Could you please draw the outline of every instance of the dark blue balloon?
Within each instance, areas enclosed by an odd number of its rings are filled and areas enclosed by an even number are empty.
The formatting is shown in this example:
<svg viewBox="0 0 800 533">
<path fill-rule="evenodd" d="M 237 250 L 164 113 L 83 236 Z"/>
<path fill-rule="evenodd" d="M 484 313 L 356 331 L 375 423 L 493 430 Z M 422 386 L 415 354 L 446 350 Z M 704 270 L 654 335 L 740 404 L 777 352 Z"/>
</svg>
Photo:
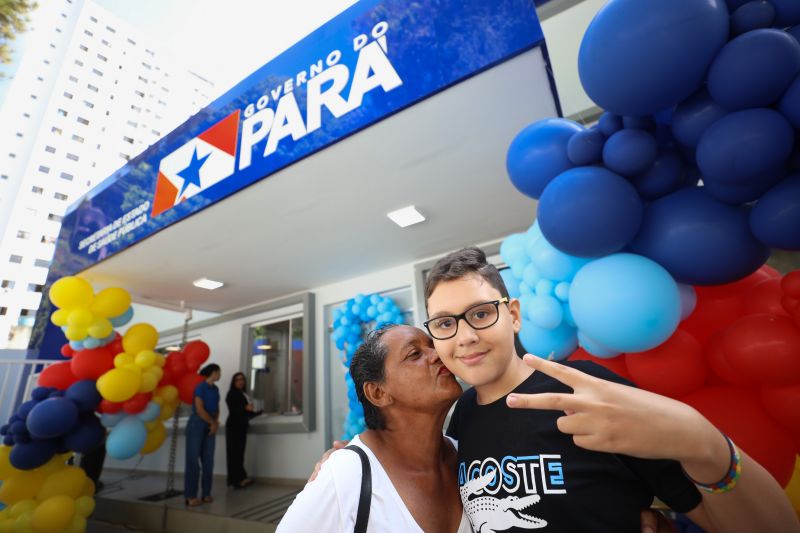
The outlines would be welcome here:
<svg viewBox="0 0 800 533">
<path fill-rule="evenodd" d="M 567 148 L 568 157 L 574 165 L 580 166 L 592 164 L 601 161 L 603 148 L 606 138 L 600 130 L 592 128 L 577 133 L 571 137 L 568 143 Z"/>
<path fill-rule="evenodd" d="M 584 128 L 575 122 L 564 119 L 544 119 L 526 127 L 514 138 L 507 152 L 506 165 L 509 176 L 515 187 L 526 196 L 538 199 L 549 182 L 559 174 L 573 166 L 567 155 L 567 145 L 570 138 Z M 382 312 L 379 305 L 378 310 Z"/>
<path fill-rule="evenodd" d="M 794 133 L 790 124 L 782 115 L 772 109 L 756 108 L 732 113 L 718 120 L 708 128 L 698 144 L 696 159 L 705 181 L 717 181 L 721 183 L 749 184 L 767 172 L 780 167 L 789 159 L 794 143 Z"/>
<path fill-rule="evenodd" d="M 724 203 L 734 205 L 739 205 L 752 202 L 758 199 L 768 190 L 784 177 L 788 174 L 785 166 L 779 169 L 768 172 L 746 184 L 728 183 L 722 183 L 715 181 L 708 181 L 704 183 L 705 190 L 716 199 Z"/>
<path fill-rule="evenodd" d="M 65 391 L 61 390 L 53 390 L 48 396 L 48 398 L 57 398 L 62 397 L 65 395 Z"/>
<path fill-rule="evenodd" d="M 654 200 L 677 190 L 683 184 L 685 164 L 680 154 L 675 149 L 665 149 L 658 156 L 652 165 L 644 174 L 634 177 L 631 181 L 644 200 Z"/>
<path fill-rule="evenodd" d="M 728 8 L 731 13 L 735 12 L 738 8 L 746 3 L 751 0 L 725 0 Z"/>
<path fill-rule="evenodd" d="M 800 23 L 800 3 L 796 0 L 770 0 L 776 12 L 774 23 L 776 27 L 785 27 L 794 26 Z"/>
<path fill-rule="evenodd" d="M 10 425 L 9 431 L 15 436 L 20 435 L 27 433 L 25 422 L 21 421 L 17 421 Z"/>
<path fill-rule="evenodd" d="M 26 425 L 30 433 L 38 439 L 47 439 L 61 436 L 72 430 L 78 424 L 78 408 L 74 402 L 66 398 L 49 398 L 32 409 L 26 421 Z"/>
<path fill-rule="evenodd" d="M 12 424 L 5 424 L 1 426 L 0 427 L 0 435 L 5 435 L 9 432 L 11 425 Z"/>
<path fill-rule="evenodd" d="M 24 420 L 26 419 L 30 412 L 39 402 L 33 400 L 29 400 L 21 404 L 17 411 L 16 415 L 21 419 Z"/>
<path fill-rule="evenodd" d="M 656 120 L 651 116 L 640 117 L 626 116 L 623 119 L 624 128 L 629 129 L 640 129 L 652 132 L 656 130 Z"/>
<path fill-rule="evenodd" d="M 3 437 L 3 444 L 6 446 L 14 446 L 15 443 L 12 435 L 8 434 Z"/>
<path fill-rule="evenodd" d="M 676 140 L 686 147 L 695 148 L 703 134 L 713 123 L 728 113 L 721 106 L 712 100 L 705 87 L 680 104 L 676 109 L 673 116 L 672 132 Z"/>
<path fill-rule="evenodd" d="M 723 47 L 709 69 L 707 85 L 711 97 L 724 108 L 731 111 L 749 108 L 769 106 L 778 101 L 800 70 L 800 43 L 784 31 L 775 29 L 758 29 L 736 37 Z"/>
<path fill-rule="evenodd" d="M 618 131 L 620 131 L 624 126 L 622 117 L 613 113 L 605 112 L 599 117 L 598 124 L 599 130 L 607 137 L 609 137 Z"/>
<path fill-rule="evenodd" d="M 697 90 L 704 80 L 709 65 L 728 37 L 729 21 L 727 9 L 722 2 L 713 0 L 674 0 L 655 2 L 647 2 L 640 0 L 610 0 L 596 15 L 587 29 L 581 44 L 578 60 L 579 73 L 582 84 L 589 97 L 602 108 L 621 115 L 638 116 L 650 115 L 678 103 Z"/>
<path fill-rule="evenodd" d="M 787 32 L 791 35 L 799 42 L 800 42 L 800 25 L 796 25 L 798 26 L 792 26 L 794 27 L 788 29 Z"/>
<path fill-rule="evenodd" d="M 80 413 L 93 412 L 100 404 L 102 397 L 98 391 L 94 380 L 82 380 L 74 383 L 66 390 L 65 398 L 72 400 L 76 405 Z"/>
<path fill-rule="evenodd" d="M 694 285 L 712 285 L 728 283 L 746 276 L 758 269 L 766 261 L 770 251 L 752 235 L 748 221 L 749 212 L 746 208 L 730 206 L 717 201 L 702 188 L 685 188 L 655 201 L 647 207 L 639 233 L 630 245 L 630 249 L 661 264 L 679 282 Z"/>
<path fill-rule="evenodd" d="M 775 17 L 775 10 L 771 4 L 765 0 L 757 0 L 748 2 L 737 9 L 731 16 L 731 35 L 739 35 L 757 29 L 770 27 Z"/>
<path fill-rule="evenodd" d="M 628 177 L 643 173 L 652 165 L 658 155 L 658 145 L 654 137 L 645 131 L 636 129 L 625 129 L 614 134 L 606 142 L 603 149 L 603 162 L 611 171 Z"/>
<path fill-rule="evenodd" d="M 800 75 L 798 75 L 784 94 L 779 104 L 779 110 L 790 122 L 796 129 L 800 129 Z"/>
<path fill-rule="evenodd" d="M 36 387 L 31 393 L 31 398 L 35 401 L 41 401 L 47 398 L 50 393 L 55 389 L 47 387 Z"/>
<path fill-rule="evenodd" d="M 78 426 L 63 437 L 62 442 L 63 446 L 78 453 L 88 453 L 94 450 L 102 444 L 105 438 L 105 429 L 100 423 L 97 417 L 91 415 L 82 418 Z"/>
<path fill-rule="evenodd" d="M 564 253 L 580 257 L 599 257 L 619 251 L 635 236 L 641 222 L 643 209 L 641 199 L 632 185 L 625 179 L 601 167 L 579 167 L 563 173 L 550 183 L 543 193 L 538 206 L 538 219 L 541 231 L 548 242 Z"/>
<path fill-rule="evenodd" d="M 22 470 L 30 470 L 41 466 L 48 462 L 56 452 L 58 448 L 57 440 L 51 439 L 45 440 L 35 440 L 28 443 L 14 445 L 10 453 L 10 463 L 16 468 Z"/>
<path fill-rule="evenodd" d="M 761 200 L 755 205 L 750 214 L 750 225 L 755 236 L 764 244 L 771 247 L 789 250 L 800 251 L 800 174 L 796 174 L 780 182 L 762 196 Z"/>
</svg>

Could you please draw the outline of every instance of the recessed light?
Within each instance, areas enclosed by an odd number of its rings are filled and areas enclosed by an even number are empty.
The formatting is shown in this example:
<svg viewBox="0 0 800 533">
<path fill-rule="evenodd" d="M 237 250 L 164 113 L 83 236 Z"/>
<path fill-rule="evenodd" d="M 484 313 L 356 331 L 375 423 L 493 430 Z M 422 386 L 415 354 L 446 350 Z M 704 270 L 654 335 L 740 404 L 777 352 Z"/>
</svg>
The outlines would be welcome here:
<svg viewBox="0 0 800 533">
<path fill-rule="evenodd" d="M 271 350 L 273 346 L 269 345 L 258 345 L 256 348 L 260 350 Z"/>
<path fill-rule="evenodd" d="M 175 351 L 179 351 L 181 349 L 177 346 L 169 346 L 165 348 L 166 351 L 175 352 Z"/>
<path fill-rule="evenodd" d="M 199 288 L 210 290 L 214 290 L 223 286 L 225 283 L 205 278 L 201 278 L 194 281 L 193 285 Z"/>
<path fill-rule="evenodd" d="M 391 219 L 395 223 L 402 228 L 425 221 L 425 217 L 418 211 L 416 210 L 415 206 L 412 205 L 387 213 L 387 217 Z"/>
</svg>

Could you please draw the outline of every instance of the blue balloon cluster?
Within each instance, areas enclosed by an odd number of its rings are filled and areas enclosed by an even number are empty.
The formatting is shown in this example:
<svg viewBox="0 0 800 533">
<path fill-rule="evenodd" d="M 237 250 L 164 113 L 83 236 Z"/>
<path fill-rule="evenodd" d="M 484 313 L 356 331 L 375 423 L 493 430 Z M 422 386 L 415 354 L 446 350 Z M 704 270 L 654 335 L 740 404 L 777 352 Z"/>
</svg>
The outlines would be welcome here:
<svg viewBox="0 0 800 533">
<path fill-rule="evenodd" d="M 346 369 L 349 369 L 352 358 L 358 348 L 362 344 L 365 331 L 376 329 L 388 324 L 400 324 L 404 323 L 403 313 L 390 297 L 374 294 L 370 295 L 358 294 L 333 311 L 332 337 L 337 347 L 341 352 L 340 358 Z M 359 401 L 349 370 L 345 375 L 349 410 L 344 425 L 342 439 L 347 440 L 366 430 L 363 407 Z"/>
<path fill-rule="evenodd" d="M 6 424 L 0 427 L 4 445 L 13 446 L 10 455 L 10 461 L 13 466 L 21 470 L 29 470 L 44 465 L 53 455 L 71 450 L 81 453 L 87 453 L 102 445 L 105 432 L 94 412 L 102 399 L 96 388 L 95 381 L 83 380 L 73 384 L 65 391 L 60 391 L 53 388 L 39 387 L 33 390 L 31 400 L 22 403 Z"/>
<path fill-rule="evenodd" d="M 102 426 L 111 430 L 106 441 L 106 449 L 108 454 L 115 459 L 122 460 L 131 458 L 138 454 L 144 445 L 147 438 L 147 430 L 145 423 L 157 420 L 161 411 L 159 404 L 151 401 L 142 412 L 132 415 L 122 412 L 112 414 L 106 413 L 102 414 L 100 420 Z"/>
<path fill-rule="evenodd" d="M 69 341 L 70 347 L 75 351 L 80 351 L 86 349 L 95 349 L 99 347 L 105 346 L 113 341 L 116 337 L 116 332 L 112 331 L 106 338 L 96 338 L 90 335 L 83 339 L 75 341 Z M 134 311 L 130 306 L 122 315 L 108 319 L 114 328 L 118 328 L 124 326 L 132 320 Z M 61 326 L 62 331 L 66 332 L 68 326 Z"/>
<path fill-rule="evenodd" d="M 543 236 L 558 250 L 573 257 L 594 258 L 631 251 L 657 262 L 677 281 L 695 286 L 730 283 L 753 272 L 765 262 L 772 247 L 800 251 L 800 41 L 800 3 L 794 1 L 726 2 L 609 0 L 588 27 L 580 49 L 579 68 L 582 85 L 593 100 L 606 110 L 596 126 L 588 129 L 565 119 L 545 119 L 523 129 L 508 148 L 507 167 L 512 183 L 522 192 L 539 200 L 538 218 Z"/>
</svg>

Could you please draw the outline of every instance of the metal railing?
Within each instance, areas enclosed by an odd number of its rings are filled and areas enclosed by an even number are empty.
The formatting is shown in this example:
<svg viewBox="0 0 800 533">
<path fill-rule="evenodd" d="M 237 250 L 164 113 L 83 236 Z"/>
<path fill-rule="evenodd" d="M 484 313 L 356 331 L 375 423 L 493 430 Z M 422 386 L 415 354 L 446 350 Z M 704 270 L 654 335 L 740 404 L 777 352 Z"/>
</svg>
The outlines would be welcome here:
<svg viewBox="0 0 800 533">
<path fill-rule="evenodd" d="M 17 409 L 21 403 L 30 399 L 31 391 L 36 387 L 40 373 L 48 366 L 61 361 L 57 360 L 25 359 L 14 359 L 0 358 L 0 425 L 5 424 L 8 419 Z"/>
</svg>

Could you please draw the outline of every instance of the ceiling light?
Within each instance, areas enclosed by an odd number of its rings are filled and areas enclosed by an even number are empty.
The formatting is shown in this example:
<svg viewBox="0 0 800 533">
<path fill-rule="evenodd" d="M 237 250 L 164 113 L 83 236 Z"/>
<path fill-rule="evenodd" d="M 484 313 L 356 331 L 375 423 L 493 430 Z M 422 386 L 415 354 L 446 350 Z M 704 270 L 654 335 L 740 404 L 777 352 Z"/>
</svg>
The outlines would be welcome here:
<svg viewBox="0 0 800 533">
<path fill-rule="evenodd" d="M 165 348 L 166 351 L 175 352 L 175 351 L 179 351 L 181 349 L 177 346 L 169 346 Z"/>
<path fill-rule="evenodd" d="M 415 206 L 412 205 L 387 213 L 387 217 L 389 218 L 399 226 L 402 228 L 427 220 L 420 212 L 416 210 Z"/>
<path fill-rule="evenodd" d="M 225 284 L 222 282 L 216 281 L 206 278 L 201 278 L 194 281 L 193 285 L 197 287 L 209 290 L 213 290 L 221 287 Z"/>
<path fill-rule="evenodd" d="M 272 348 L 272 346 L 267 344 L 268 345 L 258 345 L 256 348 L 260 350 L 271 350 Z"/>
</svg>

